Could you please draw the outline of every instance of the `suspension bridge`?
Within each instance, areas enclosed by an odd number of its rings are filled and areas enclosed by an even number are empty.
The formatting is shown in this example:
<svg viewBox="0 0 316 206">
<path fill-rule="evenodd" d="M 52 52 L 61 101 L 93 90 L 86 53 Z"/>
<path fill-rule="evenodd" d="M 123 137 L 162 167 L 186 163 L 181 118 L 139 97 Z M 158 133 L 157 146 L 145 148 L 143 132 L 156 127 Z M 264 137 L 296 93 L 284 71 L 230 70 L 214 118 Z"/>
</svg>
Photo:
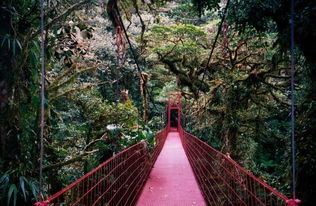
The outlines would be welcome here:
<svg viewBox="0 0 316 206">
<path fill-rule="evenodd" d="M 67 187 L 45 200 L 35 203 L 36 206 L 62 205 L 81 206 L 151 206 L 187 206 L 191 205 L 202 206 L 206 205 L 223 206 L 255 206 L 259 205 L 282 206 L 298 206 L 299 200 L 288 198 L 243 168 L 228 156 L 218 151 L 196 137 L 184 131 L 180 122 L 181 107 L 180 94 L 171 92 L 168 96 L 168 119 L 167 126 L 155 136 L 156 143 L 152 149 L 146 142 L 142 141 L 118 153 Z M 177 114 L 176 118 L 171 118 L 173 111 Z"/>
</svg>

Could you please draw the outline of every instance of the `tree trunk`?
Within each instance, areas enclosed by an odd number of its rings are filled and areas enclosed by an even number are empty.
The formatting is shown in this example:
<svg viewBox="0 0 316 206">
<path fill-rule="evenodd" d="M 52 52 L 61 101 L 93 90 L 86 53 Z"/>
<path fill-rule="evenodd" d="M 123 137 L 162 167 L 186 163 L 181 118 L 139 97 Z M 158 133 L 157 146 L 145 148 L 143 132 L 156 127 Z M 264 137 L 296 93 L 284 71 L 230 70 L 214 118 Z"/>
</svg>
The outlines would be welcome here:
<svg viewBox="0 0 316 206">
<path fill-rule="evenodd" d="M 150 77 L 148 73 L 143 72 L 141 73 L 140 82 L 140 88 L 141 94 L 143 101 L 143 120 L 145 123 L 146 125 L 148 122 L 148 106 L 147 87 L 147 83 Z"/>
</svg>

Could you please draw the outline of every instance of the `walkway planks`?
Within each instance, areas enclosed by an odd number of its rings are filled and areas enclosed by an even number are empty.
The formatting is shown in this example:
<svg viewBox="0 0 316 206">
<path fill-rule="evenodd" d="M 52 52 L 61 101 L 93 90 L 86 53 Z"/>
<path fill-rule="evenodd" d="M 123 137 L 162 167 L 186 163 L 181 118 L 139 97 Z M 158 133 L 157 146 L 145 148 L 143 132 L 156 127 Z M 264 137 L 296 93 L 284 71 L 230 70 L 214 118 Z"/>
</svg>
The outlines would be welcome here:
<svg viewBox="0 0 316 206">
<path fill-rule="evenodd" d="M 206 204 L 194 176 L 194 174 L 184 151 L 178 132 L 170 132 L 167 137 L 165 144 L 150 174 L 150 176 L 146 184 L 138 201 L 137 206 L 193 206 L 191 205 L 200 206 L 205 206 Z"/>
</svg>

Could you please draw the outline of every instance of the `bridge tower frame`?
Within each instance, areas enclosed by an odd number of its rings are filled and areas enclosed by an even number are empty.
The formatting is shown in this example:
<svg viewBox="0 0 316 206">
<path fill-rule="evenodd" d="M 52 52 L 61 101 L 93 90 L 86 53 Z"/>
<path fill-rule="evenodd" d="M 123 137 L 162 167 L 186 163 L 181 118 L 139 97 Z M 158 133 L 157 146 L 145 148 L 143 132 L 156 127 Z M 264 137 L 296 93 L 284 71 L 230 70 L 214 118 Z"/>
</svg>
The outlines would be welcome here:
<svg viewBox="0 0 316 206">
<path fill-rule="evenodd" d="M 181 94 L 179 93 L 168 93 L 168 121 L 167 126 L 169 130 L 171 127 L 171 112 L 172 110 L 176 110 L 178 111 L 177 128 L 178 129 L 180 128 L 181 124 L 181 119 L 180 121 L 181 113 Z"/>
</svg>

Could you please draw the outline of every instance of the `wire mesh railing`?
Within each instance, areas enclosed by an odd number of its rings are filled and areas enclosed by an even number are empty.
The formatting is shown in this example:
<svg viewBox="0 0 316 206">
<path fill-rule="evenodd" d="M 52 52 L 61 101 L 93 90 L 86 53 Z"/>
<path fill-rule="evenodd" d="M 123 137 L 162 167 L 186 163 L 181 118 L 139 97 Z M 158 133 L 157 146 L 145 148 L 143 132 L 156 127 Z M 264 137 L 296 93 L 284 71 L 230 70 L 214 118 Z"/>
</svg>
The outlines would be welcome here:
<svg viewBox="0 0 316 206">
<path fill-rule="evenodd" d="M 167 129 L 164 129 L 156 134 L 156 143 L 153 149 L 148 149 L 148 144 L 144 141 L 140 142 L 120 152 L 85 175 L 64 189 L 50 197 L 47 200 L 35 203 L 36 206 L 62 206 L 66 205 L 77 206 L 97 206 L 101 205 L 112 206 L 116 205 L 129 206 L 135 205 L 145 183 L 148 177 L 152 167 L 161 151 L 167 135 Z"/>
<path fill-rule="evenodd" d="M 241 205 L 250 206 L 268 205 L 272 206 L 291 205 L 297 205 L 295 201 L 289 199 L 244 169 L 229 157 L 218 151 L 196 137 L 186 132 L 180 127 L 179 130 L 180 135 L 184 149 L 195 174 L 197 180 L 204 195 L 206 201 L 208 205 L 214 205 L 237 206 Z"/>
<path fill-rule="evenodd" d="M 122 151 L 111 158 L 64 189 L 44 201 L 36 203 L 37 206 L 62 205 L 83 205 L 87 206 L 102 205 L 111 206 L 115 205 L 130 206 L 135 205 L 152 168 L 162 149 L 168 133 L 171 128 L 167 128 L 156 134 L 156 143 L 153 149 L 148 149 L 148 145 L 144 142 L 140 142 Z M 233 206 L 245 205 L 247 206 L 258 205 L 282 206 L 296 206 L 298 201 L 289 199 L 244 169 L 240 166 L 228 156 L 216 150 L 196 137 L 184 131 L 181 126 L 178 129 L 184 149 L 195 174 L 197 180 L 204 195 L 206 201 L 208 205 Z"/>
</svg>

